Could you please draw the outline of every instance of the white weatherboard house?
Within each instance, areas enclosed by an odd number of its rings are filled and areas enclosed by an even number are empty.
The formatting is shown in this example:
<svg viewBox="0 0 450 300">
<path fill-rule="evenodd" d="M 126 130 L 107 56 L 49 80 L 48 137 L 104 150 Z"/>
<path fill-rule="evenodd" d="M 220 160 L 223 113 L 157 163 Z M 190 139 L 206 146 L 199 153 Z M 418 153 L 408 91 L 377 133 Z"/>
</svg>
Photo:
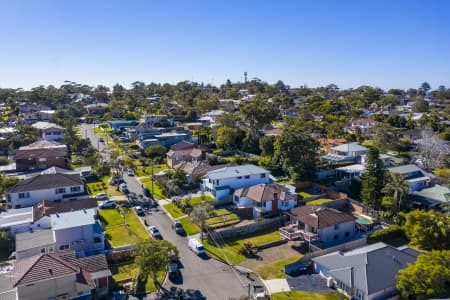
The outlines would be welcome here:
<svg viewBox="0 0 450 300">
<path fill-rule="evenodd" d="M 35 255 L 62 251 L 73 250 L 78 254 L 83 256 L 87 254 L 96 252 L 104 249 L 104 232 L 96 217 L 97 209 L 92 208 L 63 213 L 58 213 L 50 215 L 50 219 L 51 229 L 45 229 L 16 234 L 16 258 L 19 259 Z"/>
<path fill-rule="evenodd" d="M 406 246 L 395 248 L 389 245 L 380 242 L 375 244 L 355 249 L 348 252 L 335 252 L 318 257 L 313 258 L 314 268 L 316 272 L 327 279 L 327 286 L 334 286 L 352 299 L 365 300 L 376 300 L 389 299 L 397 294 L 396 288 L 395 288 L 397 281 L 396 277 L 400 269 L 406 268 L 409 264 L 414 263 L 417 257 L 420 253 Z"/>
<path fill-rule="evenodd" d="M 41 133 L 42 137 L 42 139 L 49 141 L 62 140 L 64 139 L 64 132 L 62 127 L 54 123 L 40 121 L 32 125 L 35 128 Z"/>
<path fill-rule="evenodd" d="M 271 172 L 254 165 L 248 164 L 246 165 L 225 167 L 223 168 L 208 172 L 202 182 L 202 189 L 211 192 L 218 201 L 225 200 L 228 196 L 232 195 L 235 190 L 248 187 L 259 184 L 271 183 L 274 179 L 270 173 Z"/>
<path fill-rule="evenodd" d="M 40 175 L 20 181 L 15 185 L 7 189 L 7 202 L 10 207 L 15 208 L 29 207 L 43 200 L 55 201 L 60 201 L 73 200 L 86 197 L 85 186 L 79 174 L 62 174 L 58 173 L 56 174 L 48 174 Z"/>
</svg>

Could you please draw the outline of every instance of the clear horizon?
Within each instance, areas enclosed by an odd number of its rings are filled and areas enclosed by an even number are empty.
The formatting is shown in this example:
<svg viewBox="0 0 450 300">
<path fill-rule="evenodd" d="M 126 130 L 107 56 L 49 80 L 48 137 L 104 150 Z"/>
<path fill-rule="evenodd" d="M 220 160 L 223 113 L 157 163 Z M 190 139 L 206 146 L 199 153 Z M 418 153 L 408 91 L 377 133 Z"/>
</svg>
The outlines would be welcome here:
<svg viewBox="0 0 450 300">
<path fill-rule="evenodd" d="M 249 79 L 256 77 L 271 83 L 281 80 L 292 87 L 303 85 L 310 87 L 323 86 L 333 83 L 342 88 L 355 88 L 362 85 L 376 86 L 386 90 L 390 88 L 417 88 L 426 80 L 434 90 L 440 85 L 450 86 L 450 1 L 439 0 L 431 1 L 334 1 L 330 0 L 318 1 L 224 1 L 204 2 L 199 0 L 137 1 L 129 2 L 98 0 L 63 1 L 49 0 L 36 1 L 26 0 L 12 1 L 0 0 L 0 33 L 2 40 L 0 51 L 0 88 L 30 88 L 42 85 L 60 86 L 66 80 L 95 86 L 100 84 L 112 87 L 116 82 L 128 88 L 133 81 L 172 83 L 187 80 L 218 86 L 229 79 L 233 82 L 245 80 L 243 73 L 247 70 Z"/>
</svg>

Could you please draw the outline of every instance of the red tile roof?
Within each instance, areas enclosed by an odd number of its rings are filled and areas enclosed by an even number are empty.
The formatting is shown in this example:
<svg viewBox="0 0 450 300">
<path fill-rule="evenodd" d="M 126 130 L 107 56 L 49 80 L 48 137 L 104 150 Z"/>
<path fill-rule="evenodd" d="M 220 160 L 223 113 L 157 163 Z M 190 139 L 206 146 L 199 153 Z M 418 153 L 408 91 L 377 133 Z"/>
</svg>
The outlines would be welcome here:
<svg viewBox="0 0 450 300">
<path fill-rule="evenodd" d="M 316 206 L 313 205 L 309 206 L 304 206 L 295 208 L 291 210 L 291 213 L 296 216 L 297 220 L 301 222 L 316 228 L 320 229 L 332 226 L 343 223 L 354 221 L 355 219 L 352 215 L 330 208 L 322 206 Z"/>
</svg>

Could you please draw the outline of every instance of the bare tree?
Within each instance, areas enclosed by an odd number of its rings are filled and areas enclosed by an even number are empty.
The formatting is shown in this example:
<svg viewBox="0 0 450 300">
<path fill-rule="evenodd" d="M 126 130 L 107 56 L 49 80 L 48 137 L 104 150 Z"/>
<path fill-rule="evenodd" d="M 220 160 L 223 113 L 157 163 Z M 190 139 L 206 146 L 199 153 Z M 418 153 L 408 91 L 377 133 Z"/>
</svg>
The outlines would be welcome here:
<svg viewBox="0 0 450 300">
<path fill-rule="evenodd" d="M 423 130 L 421 133 L 421 139 L 417 141 L 418 148 L 421 158 L 422 166 L 425 170 L 429 172 L 433 170 L 441 167 L 446 164 L 449 160 L 449 150 L 448 146 L 444 141 L 440 139 L 430 130 Z"/>
</svg>

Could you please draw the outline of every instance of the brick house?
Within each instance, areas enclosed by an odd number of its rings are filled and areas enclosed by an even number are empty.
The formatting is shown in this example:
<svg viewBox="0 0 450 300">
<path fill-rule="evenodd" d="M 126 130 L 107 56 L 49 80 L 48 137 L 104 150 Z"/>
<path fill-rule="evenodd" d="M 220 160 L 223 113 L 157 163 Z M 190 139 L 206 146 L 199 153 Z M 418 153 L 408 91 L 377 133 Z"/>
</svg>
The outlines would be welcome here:
<svg viewBox="0 0 450 300">
<path fill-rule="evenodd" d="M 70 161 L 67 157 L 67 146 L 53 141 L 40 140 L 27 146 L 20 147 L 14 156 L 16 163 L 16 168 L 18 171 L 42 169 L 46 169 L 53 166 L 64 168 L 69 168 Z"/>
</svg>

